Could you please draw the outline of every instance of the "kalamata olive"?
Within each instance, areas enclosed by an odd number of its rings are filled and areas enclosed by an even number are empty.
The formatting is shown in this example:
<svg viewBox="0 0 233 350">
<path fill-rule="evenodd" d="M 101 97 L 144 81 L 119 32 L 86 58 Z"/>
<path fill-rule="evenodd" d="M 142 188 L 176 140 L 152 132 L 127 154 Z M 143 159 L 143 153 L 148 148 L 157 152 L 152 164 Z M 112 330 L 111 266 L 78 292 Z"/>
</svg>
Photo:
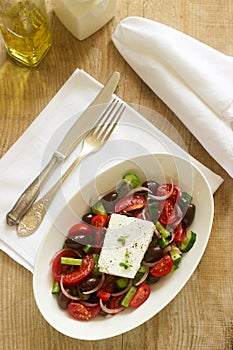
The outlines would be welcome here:
<svg viewBox="0 0 233 350">
<path fill-rule="evenodd" d="M 189 203 L 185 214 L 182 220 L 182 221 L 186 227 L 189 227 L 193 221 L 195 214 L 196 209 L 195 205 L 191 203 L 190 205 Z"/>
<path fill-rule="evenodd" d="M 115 204 L 117 200 L 118 196 L 118 193 L 115 191 L 111 191 L 113 192 L 110 192 L 103 197 L 101 199 L 102 204 L 103 202 L 104 207 L 108 214 L 114 212 Z"/>
<path fill-rule="evenodd" d="M 84 246 L 88 245 L 92 245 L 94 244 L 94 240 L 93 235 L 78 234 L 74 234 L 65 240 L 66 247 L 73 249 L 78 249 Z"/>
<path fill-rule="evenodd" d="M 83 215 L 82 220 L 83 221 L 89 224 L 91 224 L 91 220 L 94 215 L 91 213 L 87 213 Z"/>
<path fill-rule="evenodd" d="M 108 202 L 111 202 L 116 200 L 118 196 L 117 192 L 115 191 L 113 191 L 109 193 L 102 197 L 102 200 L 104 200 Z"/>
<path fill-rule="evenodd" d="M 85 292 L 93 289 L 99 284 L 100 278 L 99 278 L 96 276 L 89 276 L 87 277 L 83 280 L 82 281 L 79 285 L 79 288 L 81 292 Z"/>
<path fill-rule="evenodd" d="M 147 188 L 151 190 L 153 194 L 156 194 L 156 191 L 159 185 L 156 181 L 148 180 L 149 181 L 145 181 L 142 185 L 142 186 Z"/>
<path fill-rule="evenodd" d="M 62 292 L 61 290 L 57 296 L 57 300 L 59 305 L 62 309 L 66 309 L 67 308 L 69 303 L 72 300 L 70 299 L 62 293 Z"/>
<path fill-rule="evenodd" d="M 151 247 L 150 246 L 145 254 L 144 259 L 145 262 L 151 263 L 155 262 L 159 260 L 163 257 L 163 253 L 162 249 L 158 246 Z"/>
<path fill-rule="evenodd" d="M 149 274 L 147 278 L 147 282 L 150 284 L 153 284 L 157 282 L 160 278 L 161 277 L 152 276 L 154 275 Z"/>
</svg>

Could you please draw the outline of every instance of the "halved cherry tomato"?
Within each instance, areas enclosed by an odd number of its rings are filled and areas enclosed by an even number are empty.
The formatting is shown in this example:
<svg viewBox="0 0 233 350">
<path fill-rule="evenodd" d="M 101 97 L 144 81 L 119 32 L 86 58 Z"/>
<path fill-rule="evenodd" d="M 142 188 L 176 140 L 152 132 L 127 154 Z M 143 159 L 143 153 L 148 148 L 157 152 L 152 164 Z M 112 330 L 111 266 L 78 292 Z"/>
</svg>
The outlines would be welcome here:
<svg viewBox="0 0 233 350">
<path fill-rule="evenodd" d="M 70 302 L 68 306 L 68 311 L 69 313 L 74 319 L 82 321 L 86 321 L 90 320 L 96 316 L 97 316 L 100 310 L 100 305 L 92 306 L 86 306 L 80 303 L 74 302 Z"/>
<path fill-rule="evenodd" d="M 61 261 L 61 257 L 80 258 L 78 254 L 74 251 L 70 249 L 64 249 L 59 252 L 56 255 L 52 263 L 52 271 L 54 278 L 57 282 L 60 282 L 61 276 L 69 272 L 70 272 L 71 267 L 70 265 L 62 264 L 61 265 L 60 259 Z"/>
<path fill-rule="evenodd" d="M 135 210 L 143 208 L 146 205 L 147 201 L 145 197 L 143 196 L 138 195 L 134 195 L 132 196 L 126 196 L 122 198 L 116 203 L 115 208 L 115 212 L 118 213 L 122 212 L 122 211 L 126 212 Z"/>
<path fill-rule="evenodd" d="M 92 231 L 91 227 L 89 227 L 91 226 L 83 223 L 79 223 L 74 225 L 69 229 L 68 233 L 68 237 L 74 236 L 76 234 L 90 234 Z"/>
<path fill-rule="evenodd" d="M 148 298 L 150 294 L 150 286 L 148 284 L 144 283 L 142 283 L 138 288 L 135 294 L 130 302 L 130 306 L 134 308 L 136 308 L 143 304 Z"/>
<path fill-rule="evenodd" d="M 91 220 L 91 225 L 95 226 L 96 227 L 100 227 L 102 228 L 107 226 L 108 221 L 108 217 L 106 215 L 102 214 L 98 214 L 94 216 L 93 216 Z"/>
<path fill-rule="evenodd" d="M 111 293 L 107 292 L 102 289 L 99 289 L 97 292 L 97 296 L 98 298 L 104 300 L 102 301 L 107 302 L 109 299 L 111 295 Z"/>
<path fill-rule="evenodd" d="M 72 286 L 87 276 L 92 270 L 94 266 L 94 259 L 92 255 L 93 254 L 88 254 L 83 257 L 82 261 L 82 265 L 80 266 L 65 265 L 60 263 L 60 260 L 61 256 L 72 257 L 77 257 L 77 254 L 73 255 L 72 256 L 72 251 L 66 250 L 64 250 L 63 253 L 59 254 L 54 260 L 52 266 L 52 270 L 54 277 L 57 282 L 59 282 L 61 278 L 62 275 L 63 277 L 63 284 L 66 286 Z"/>
<path fill-rule="evenodd" d="M 160 204 L 162 204 L 163 205 L 162 210 L 158 219 L 162 224 L 163 225 L 167 226 L 165 225 L 171 224 L 177 220 L 175 206 L 174 202 L 169 199 Z"/>
<path fill-rule="evenodd" d="M 169 273 L 172 269 L 173 265 L 173 261 L 172 257 L 168 254 L 165 254 L 163 258 L 151 268 L 150 272 L 153 276 L 157 277 L 161 277 L 164 276 Z"/>
<path fill-rule="evenodd" d="M 171 191 L 172 184 L 163 184 L 158 186 L 156 194 L 159 196 L 163 196 L 167 194 Z M 174 202 L 178 201 L 182 197 L 182 193 L 178 186 L 174 185 L 174 189 L 172 193 L 168 198 Z"/>
<path fill-rule="evenodd" d="M 185 228 L 182 224 L 181 222 L 174 230 L 174 234 L 175 234 L 173 241 L 176 242 L 183 242 L 186 236 L 186 232 L 187 233 Z"/>
</svg>

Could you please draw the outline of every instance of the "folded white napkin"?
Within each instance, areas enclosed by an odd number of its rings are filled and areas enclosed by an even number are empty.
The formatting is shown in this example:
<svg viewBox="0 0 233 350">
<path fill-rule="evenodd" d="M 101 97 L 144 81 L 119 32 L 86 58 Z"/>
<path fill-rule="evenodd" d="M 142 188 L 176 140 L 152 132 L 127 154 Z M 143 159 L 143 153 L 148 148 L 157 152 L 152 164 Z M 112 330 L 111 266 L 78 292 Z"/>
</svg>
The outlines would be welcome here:
<svg viewBox="0 0 233 350">
<path fill-rule="evenodd" d="M 159 96 L 190 130 L 214 159 L 233 177 L 233 58 L 225 55 L 185 34 L 160 23 L 140 17 L 128 17 L 121 22 L 116 29 L 112 38 L 115 45 L 123 57 L 150 88 Z"/>
<path fill-rule="evenodd" d="M 9 227 L 5 221 L 6 214 L 15 203 L 16 199 L 41 170 L 44 154 L 52 154 L 59 142 L 54 139 L 54 134 L 67 121 L 78 111 L 83 111 L 94 98 L 99 91 L 102 85 L 84 72 L 77 69 L 56 95 L 15 144 L 11 148 L 0 161 L 0 191 L 2 200 L 0 210 L 0 248 L 16 261 L 29 270 L 33 271 L 34 262 L 40 242 L 53 221 L 52 220 L 61 209 L 54 203 L 54 215 L 47 215 L 38 230 L 32 235 L 28 237 L 18 237 L 14 227 Z M 106 144 L 102 154 L 102 150 L 91 156 L 81 171 L 83 182 L 87 183 L 95 175 L 96 169 L 101 172 L 101 166 L 107 166 L 114 159 L 115 163 L 131 157 L 150 152 L 168 152 L 183 156 L 188 154 L 130 107 L 128 108 L 111 137 L 111 141 Z M 198 166 L 205 175 L 210 184 L 213 194 L 222 182 L 222 179 L 204 166 L 192 158 L 193 162 Z M 70 177 L 62 188 L 68 201 L 78 189 L 78 184 L 75 183 L 75 189 Z M 72 154 L 70 159 L 65 162 L 67 168 L 76 154 Z M 48 150 L 48 139 L 50 148 Z M 74 152 L 78 153 L 79 149 Z"/>
</svg>

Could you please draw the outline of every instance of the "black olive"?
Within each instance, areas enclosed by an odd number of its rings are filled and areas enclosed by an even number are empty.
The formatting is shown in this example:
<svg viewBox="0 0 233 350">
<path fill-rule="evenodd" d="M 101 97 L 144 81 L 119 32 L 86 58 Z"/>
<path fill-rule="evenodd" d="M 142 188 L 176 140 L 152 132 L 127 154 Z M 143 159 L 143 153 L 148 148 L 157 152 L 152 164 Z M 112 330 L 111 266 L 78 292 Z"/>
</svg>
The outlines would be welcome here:
<svg viewBox="0 0 233 350">
<path fill-rule="evenodd" d="M 62 309 L 66 309 L 67 308 L 69 303 L 70 303 L 71 299 L 65 296 L 62 292 L 61 290 L 57 296 L 57 300 L 59 305 Z"/>
<path fill-rule="evenodd" d="M 87 214 L 83 215 L 82 220 L 83 221 L 89 224 L 91 224 L 91 220 L 94 215 L 91 213 L 85 213 Z"/>
<path fill-rule="evenodd" d="M 182 220 L 182 221 L 186 227 L 188 227 L 192 224 L 195 214 L 196 209 L 195 205 L 191 203 L 190 205 L 189 203 L 185 214 Z"/>
<path fill-rule="evenodd" d="M 151 190 L 152 192 L 152 194 L 156 194 L 157 189 L 159 185 L 156 181 L 148 180 L 149 181 L 145 181 L 142 185 L 142 186 L 147 188 Z"/>
<path fill-rule="evenodd" d="M 101 198 L 101 202 L 102 202 L 104 207 L 108 214 L 109 213 L 113 213 L 115 209 L 115 204 L 118 198 L 118 193 L 115 191 L 111 191 L 113 192 L 110 192 L 103 197 Z"/>
<path fill-rule="evenodd" d="M 93 245 L 94 243 L 94 239 L 92 235 L 81 234 L 77 234 L 75 233 L 65 240 L 65 243 L 68 248 L 74 249 L 78 249 L 83 247 L 84 246 L 89 245 Z"/>
<path fill-rule="evenodd" d="M 115 201 L 117 199 L 118 195 L 116 191 L 113 191 L 107 194 L 103 197 L 102 196 L 102 200 L 109 202 Z"/>
<path fill-rule="evenodd" d="M 151 247 L 150 246 L 145 254 L 144 259 L 145 262 L 151 263 L 155 262 L 159 260 L 163 257 L 163 253 L 162 249 L 158 246 Z"/>
<path fill-rule="evenodd" d="M 79 284 L 79 288 L 81 292 L 85 292 L 93 289 L 99 284 L 100 280 L 101 279 L 95 276 L 89 276 L 82 280 L 83 281 Z"/>
<path fill-rule="evenodd" d="M 150 284 L 153 284 L 157 282 L 160 278 L 161 277 L 152 276 L 154 275 L 149 274 L 147 278 L 147 282 Z"/>
</svg>

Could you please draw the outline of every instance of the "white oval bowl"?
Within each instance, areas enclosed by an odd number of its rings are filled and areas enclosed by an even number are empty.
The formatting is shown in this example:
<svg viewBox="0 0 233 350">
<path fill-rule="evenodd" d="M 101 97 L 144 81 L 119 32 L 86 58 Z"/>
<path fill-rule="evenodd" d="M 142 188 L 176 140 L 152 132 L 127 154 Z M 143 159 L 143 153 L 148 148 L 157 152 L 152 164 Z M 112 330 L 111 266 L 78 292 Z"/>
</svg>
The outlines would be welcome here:
<svg viewBox="0 0 233 350">
<path fill-rule="evenodd" d="M 33 288 L 35 300 L 41 313 L 48 323 L 58 331 L 72 338 L 86 340 L 97 340 L 112 337 L 128 331 L 144 323 L 160 311 L 177 295 L 190 278 L 201 259 L 209 239 L 212 225 L 214 208 L 213 197 L 209 184 L 201 172 L 187 160 L 166 154 L 155 154 L 137 157 L 114 166 L 101 174 L 79 191 L 63 209 L 44 237 L 38 251 L 33 276 Z M 197 239 L 193 247 L 183 258 L 178 270 L 161 279 L 155 284 L 151 286 L 151 294 L 148 300 L 140 307 L 134 310 L 130 308 L 112 317 L 106 317 L 98 316 L 89 322 L 73 320 L 65 310 L 60 309 L 54 296 L 51 292 L 53 280 L 50 263 L 54 254 L 62 248 L 67 230 L 87 211 L 90 198 L 95 199 L 101 194 L 108 193 L 122 177 L 126 172 L 137 173 L 141 179 L 153 179 L 160 183 L 173 179 L 174 183 L 178 184 L 182 191 L 186 191 L 193 195 L 193 202 L 196 206 L 196 213 L 195 218 L 190 228 L 197 233 Z"/>
</svg>

